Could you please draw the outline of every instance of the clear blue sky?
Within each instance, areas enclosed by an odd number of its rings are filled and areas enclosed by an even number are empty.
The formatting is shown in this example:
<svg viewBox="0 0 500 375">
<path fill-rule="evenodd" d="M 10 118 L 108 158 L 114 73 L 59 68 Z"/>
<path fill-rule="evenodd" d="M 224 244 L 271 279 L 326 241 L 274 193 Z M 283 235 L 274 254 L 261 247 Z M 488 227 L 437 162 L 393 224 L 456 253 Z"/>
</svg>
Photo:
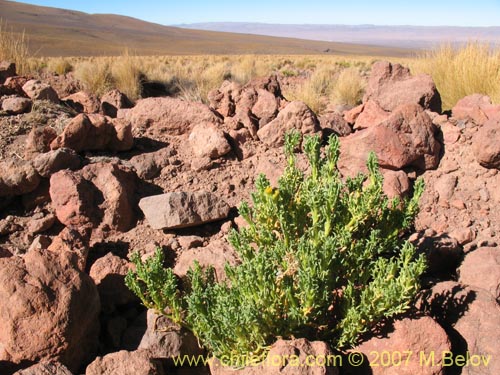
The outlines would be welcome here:
<svg viewBox="0 0 500 375">
<path fill-rule="evenodd" d="M 419 0 L 415 1 L 393 0 L 286 0 L 252 0 L 248 1 L 234 0 L 141 0 L 137 1 L 101 0 L 72 1 L 62 0 L 26 0 L 21 2 L 83 11 L 90 13 L 111 13 L 131 16 L 149 21 L 168 25 L 184 23 L 228 21 L 241 22 L 339 24 L 417 25 L 495 26 L 500 26 L 500 0 Z"/>
</svg>

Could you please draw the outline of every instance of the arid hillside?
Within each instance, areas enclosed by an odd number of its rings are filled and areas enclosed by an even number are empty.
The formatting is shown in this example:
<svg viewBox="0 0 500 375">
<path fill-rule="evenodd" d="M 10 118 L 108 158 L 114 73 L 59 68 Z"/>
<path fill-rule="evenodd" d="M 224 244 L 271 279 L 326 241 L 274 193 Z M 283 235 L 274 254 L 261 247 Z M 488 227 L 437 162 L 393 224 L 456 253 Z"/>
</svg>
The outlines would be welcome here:
<svg viewBox="0 0 500 375">
<path fill-rule="evenodd" d="M 30 41 L 30 48 L 40 56 L 85 56 L 120 55 L 126 47 L 139 55 L 220 54 L 330 54 L 353 55 L 402 56 L 409 55 L 412 51 L 398 48 L 387 48 L 364 45 L 315 41 L 297 39 L 194 30 L 189 30 L 155 24 L 132 18 L 109 14 L 87 14 L 82 12 L 53 8 L 36 6 L 22 3 L 0 0 L 0 18 L 16 31 L 25 31 Z"/>
</svg>

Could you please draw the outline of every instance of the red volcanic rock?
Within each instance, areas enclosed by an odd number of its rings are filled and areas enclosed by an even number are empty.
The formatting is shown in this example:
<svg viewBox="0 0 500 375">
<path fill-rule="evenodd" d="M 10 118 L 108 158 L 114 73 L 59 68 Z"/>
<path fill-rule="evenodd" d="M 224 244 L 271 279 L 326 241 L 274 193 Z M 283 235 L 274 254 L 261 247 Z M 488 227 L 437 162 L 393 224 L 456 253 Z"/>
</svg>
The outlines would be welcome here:
<svg viewBox="0 0 500 375">
<path fill-rule="evenodd" d="M 107 116 L 114 118 L 116 118 L 119 109 L 125 109 L 133 107 L 133 103 L 129 100 L 127 96 L 116 89 L 114 89 L 102 96 L 100 106 L 102 113 Z"/>
<path fill-rule="evenodd" d="M 490 97 L 479 94 L 473 94 L 460 99 L 452 109 L 452 117 L 458 120 L 471 121 L 478 125 L 482 125 L 497 114 L 500 113 L 500 105 L 492 105 Z"/>
<path fill-rule="evenodd" d="M 63 147 L 70 148 L 77 152 L 93 150 L 96 151 L 100 150 L 119 151 L 126 151 L 132 148 L 133 144 L 133 138 L 131 129 L 131 125 L 127 121 L 109 118 L 99 115 L 94 115 L 88 116 L 84 114 L 80 114 L 72 120 L 65 128 L 62 134 L 55 139 L 51 144 L 51 148 L 55 149 Z"/>
<path fill-rule="evenodd" d="M 58 95 L 54 89 L 48 84 L 42 82 L 38 80 L 30 80 L 23 85 L 22 89 L 30 99 L 35 100 L 46 100 L 50 101 L 54 103 L 59 103 L 59 99 Z"/>
<path fill-rule="evenodd" d="M 76 111 L 82 113 L 95 113 L 99 111 L 100 105 L 98 100 L 96 96 L 92 94 L 82 91 L 75 93 L 61 99 L 65 104 L 72 108 Z"/>
<path fill-rule="evenodd" d="M 370 76 L 363 100 L 364 103 L 371 99 L 378 103 L 381 108 L 386 111 L 392 111 L 401 105 L 410 103 L 420 105 L 425 109 L 429 109 L 435 112 L 441 113 L 441 98 L 431 77 L 424 74 L 416 76 L 412 76 L 409 70 L 399 64 L 392 64 L 386 61 L 381 61 L 373 64 Z"/>
<path fill-rule="evenodd" d="M 429 117 L 419 105 L 409 104 L 397 108 L 388 119 L 379 124 L 357 132 L 341 139 L 341 154 L 339 162 L 339 167 L 342 172 L 350 176 L 354 176 L 360 171 L 366 171 L 366 161 L 370 152 L 375 152 L 381 167 L 392 169 L 400 169 L 404 167 L 411 166 L 424 170 L 436 168 L 439 162 L 439 154 L 441 147 L 435 136 L 437 129 Z"/>
<path fill-rule="evenodd" d="M 375 360 L 374 352 L 379 355 L 378 360 L 372 363 L 371 370 L 374 375 L 442 375 L 446 373 L 446 363 L 444 363 L 442 353 L 451 351 L 451 346 L 446 333 L 441 326 L 431 318 L 426 316 L 416 319 L 408 319 L 398 320 L 394 322 L 394 327 L 386 334 L 381 337 L 374 337 L 354 348 L 353 350 L 364 354 L 368 360 Z M 377 366 L 381 360 L 384 352 L 391 353 L 400 353 L 401 357 L 398 355 L 394 362 L 391 360 L 387 366 Z M 420 353 L 424 353 L 428 356 L 434 353 L 434 362 L 424 366 L 422 360 Z"/>
<path fill-rule="evenodd" d="M 320 130 L 319 122 L 315 115 L 306 104 L 300 101 L 295 101 L 288 104 L 284 109 L 280 111 L 277 117 L 272 121 L 260 129 L 257 133 L 259 139 L 269 146 L 274 147 L 282 147 L 284 140 L 284 135 L 291 130 L 294 129 L 298 130 L 301 134 L 313 134 L 319 132 Z"/>
<path fill-rule="evenodd" d="M 120 374 L 125 375 L 164 375 L 166 374 L 160 361 L 152 359 L 150 354 L 144 350 L 139 350 L 130 352 L 123 350 L 121 351 L 109 354 L 103 357 L 97 357 L 86 369 L 85 375 L 116 375 Z"/>
<path fill-rule="evenodd" d="M 230 152 L 231 148 L 223 132 L 213 124 L 209 123 L 201 123 L 194 127 L 189 137 L 189 142 L 195 156 L 201 158 L 208 156 L 212 159 L 216 159 Z"/>
<path fill-rule="evenodd" d="M 57 360 L 73 371 L 77 371 L 80 365 L 91 357 L 97 348 L 97 341 L 99 330 L 99 318 L 100 304 L 96 288 L 90 277 L 75 268 L 64 256 L 47 251 L 32 250 L 23 257 L 0 258 L 0 332 L 0 360 L 18 364 L 24 361 Z"/>
<path fill-rule="evenodd" d="M 8 159 L 8 160 L 0 162 L 0 197 L 3 197 L 13 195 L 22 195 L 34 191 L 38 186 L 40 182 L 40 176 L 30 163 L 26 161 L 18 159 Z"/>
<path fill-rule="evenodd" d="M 189 133 L 196 124 L 206 122 L 214 124 L 218 124 L 222 123 L 221 119 L 207 106 L 201 103 L 189 102 L 173 98 L 164 97 L 162 98 L 148 98 L 137 101 L 135 107 L 118 113 L 118 118 L 122 117 L 131 122 L 134 131 L 156 134 L 178 135 Z"/>
</svg>

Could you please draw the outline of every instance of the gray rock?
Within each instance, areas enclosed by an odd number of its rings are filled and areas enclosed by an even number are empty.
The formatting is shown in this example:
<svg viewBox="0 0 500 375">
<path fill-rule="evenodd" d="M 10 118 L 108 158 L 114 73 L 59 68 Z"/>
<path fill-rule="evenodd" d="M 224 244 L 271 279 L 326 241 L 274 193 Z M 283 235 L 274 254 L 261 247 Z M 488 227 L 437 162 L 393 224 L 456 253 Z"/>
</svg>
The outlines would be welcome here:
<svg viewBox="0 0 500 375">
<path fill-rule="evenodd" d="M 213 194 L 208 192 L 197 192 L 193 193 L 187 192 L 172 192 L 168 193 L 147 197 L 140 200 L 139 205 L 144 214 L 147 221 L 152 228 L 157 229 L 172 229 L 189 227 L 198 225 L 223 219 L 228 216 L 230 208 L 226 203 Z"/>
</svg>

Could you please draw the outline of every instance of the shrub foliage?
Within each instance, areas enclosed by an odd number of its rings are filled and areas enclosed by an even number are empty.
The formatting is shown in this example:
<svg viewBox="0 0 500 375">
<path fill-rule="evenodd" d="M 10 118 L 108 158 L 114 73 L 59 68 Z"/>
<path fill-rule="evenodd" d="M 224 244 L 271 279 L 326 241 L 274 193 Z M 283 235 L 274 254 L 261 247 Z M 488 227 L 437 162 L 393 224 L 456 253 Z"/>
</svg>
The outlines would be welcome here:
<svg viewBox="0 0 500 375">
<path fill-rule="evenodd" d="M 382 192 L 382 179 L 374 154 L 370 155 L 368 162 L 369 173 L 343 182 L 336 167 L 339 151 L 338 139 L 332 137 L 322 156 L 319 136 L 305 137 L 304 149 L 310 164 L 310 171 L 306 174 L 297 167 L 294 152 L 300 138 L 297 133 L 286 135 L 285 150 L 288 162 L 277 187 L 272 187 L 264 174 L 258 177 L 252 199 L 253 205 L 243 202 L 239 209 L 249 226 L 230 234 L 229 241 L 239 254 L 241 262 L 238 266 L 226 266 L 227 281 L 217 281 L 212 267 L 204 270 L 195 263 L 182 287 L 171 269 L 163 269 L 163 254 L 159 249 L 155 256 L 143 262 L 137 254 L 132 258 L 138 269 L 128 274 L 125 282 L 142 300 L 148 308 L 153 308 L 193 331 L 203 344 L 217 357 L 224 355 L 266 354 L 266 349 L 278 338 L 304 337 L 323 340 L 340 349 L 354 345 L 361 335 L 383 319 L 406 311 L 419 288 L 419 279 L 425 268 L 423 256 L 417 257 L 413 246 L 401 236 L 412 224 L 423 188 L 423 181 L 417 181 L 413 197 L 407 200 L 389 199 Z"/>
</svg>

